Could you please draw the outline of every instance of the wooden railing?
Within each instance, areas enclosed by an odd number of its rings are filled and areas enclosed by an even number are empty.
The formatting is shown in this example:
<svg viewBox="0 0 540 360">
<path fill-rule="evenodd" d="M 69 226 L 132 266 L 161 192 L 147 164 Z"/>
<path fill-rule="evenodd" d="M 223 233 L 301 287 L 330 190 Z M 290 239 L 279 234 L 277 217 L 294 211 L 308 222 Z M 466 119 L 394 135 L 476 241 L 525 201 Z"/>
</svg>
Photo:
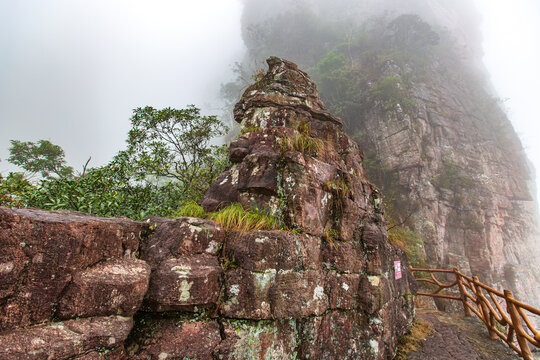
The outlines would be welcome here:
<svg viewBox="0 0 540 360">
<path fill-rule="evenodd" d="M 540 316 L 540 310 L 514 299 L 511 291 L 507 290 L 500 292 L 480 282 L 476 276 L 472 277 L 466 276 L 456 268 L 451 270 L 437 269 L 426 269 L 410 267 L 411 272 L 420 272 L 429 273 L 430 278 L 415 278 L 418 282 L 430 284 L 436 288 L 431 292 L 417 292 L 416 295 L 435 297 L 462 301 L 465 316 L 471 316 L 473 312 L 485 325 L 492 339 L 500 338 L 526 360 L 532 360 L 533 358 L 529 345 L 530 344 L 540 348 L 540 334 L 527 315 L 526 311 L 536 315 Z M 435 277 L 434 273 L 451 273 L 455 274 L 455 280 L 450 283 L 441 282 Z M 459 291 L 459 295 L 445 294 L 444 292 L 456 286 Z"/>
</svg>

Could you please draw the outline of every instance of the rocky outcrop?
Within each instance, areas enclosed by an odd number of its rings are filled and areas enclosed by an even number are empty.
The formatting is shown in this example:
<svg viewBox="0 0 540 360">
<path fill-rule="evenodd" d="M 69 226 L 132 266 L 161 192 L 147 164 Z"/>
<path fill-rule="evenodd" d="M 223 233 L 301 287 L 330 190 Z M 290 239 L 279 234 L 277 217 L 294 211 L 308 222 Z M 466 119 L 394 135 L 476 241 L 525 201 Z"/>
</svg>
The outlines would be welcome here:
<svg viewBox="0 0 540 360">
<path fill-rule="evenodd" d="M 540 287 L 538 280 L 540 252 L 536 192 L 534 184 L 534 171 L 530 167 L 518 137 L 499 105 L 485 90 L 476 85 L 482 78 L 473 72 L 465 78 L 458 73 L 472 71 L 464 64 L 434 61 L 427 69 L 426 74 L 408 85 L 408 99 L 414 103 L 413 110 L 405 111 L 399 104 L 390 109 L 375 103 L 361 115 L 361 120 L 356 124 L 359 142 L 371 148 L 370 157 L 381 167 L 377 170 L 394 176 L 393 181 L 387 182 L 383 189 L 398 194 L 396 210 L 401 211 L 401 219 L 409 216 L 408 223 L 415 231 L 422 235 L 428 260 L 432 267 L 445 268 L 459 267 L 464 272 L 478 276 L 482 281 L 500 289 L 510 289 L 523 301 L 539 307 Z M 389 61 L 380 74 L 381 78 L 392 76 L 403 79 L 408 71 Z"/>
<path fill-rule="evenodd" d="M 389 359 L 393 357 L 399 337 L 407 331 L 413 316 L 414 306 L 411 295 L 417 289 L 403 252 L 388 243 L 383 207 L 375 189 L 365 178 L 361 149 L 341 130 L 341 121 L 327 112 L 312 81 L 292 63 L 271 57 L 268 73 L 248 89 L 235 109 L 235 117 L 244 127 L 244 134 L 230 144 L 230 157 L 233 164 L 210 188 L 202 202 L 207 211 L 215 211 L 233 202 L 241 203 L 246 210 L 264 212 L 279 224 L 279 229 L 260 231 L 227 230 L 214 221 L 185 217 L 173 219 L 151 218 L 146 222 L 136 222 L 125 219 L 104 219 L 77 213 L 0 209 L 0 309 L 0 359 L 162 359 L 183 358 L 216 359 Z"/>
<path fill-rule="evenodd" d="M 534 171 L 530 166 L 517 136 L 492 88 L 483 62 L 480 15 L 471 1 L 422 0 L 402 2 L 379 0 L 309 1 L 310 7 L 297 8 L 294 3 L 281 2 L 279 6 L 265 0 L 245 0 L 242 20 L 242 34 L 247 50 L 243 65 L 248 68 L 268 53 L 279 53 L 309 69 L 318 80 L 322 97 L 332 111 L 342 116 L 348 132 L 365 152 L 365 164 L 370 178 L 386 196 L 388 208 L 387 217 L 424 240 L 428 266 L 440 268 L 459 267 L 463 272 L 479 276 L 480 280 L 499 289 L 511 289 L 519 299 L 539 307 L 540 291 L 540 242 Z"/>
<path fill-rule="evenodd" d="M 246 91 L 234 110 L 235 120 L 241 124 L 244 134 L 230 144 L 230 158 L 233 164 L 211 187 L 202 202 L 207 211 L 217 210 L 231 202 L 239 202 L 246 208 L 262 210 L 275 217 L 287 232 L 261 231 L 251 234 L 236 234 L 227 239 L 223 255 L 227 264 L 234 262 L 234 268 L 224 270 L 224 298 L 219 310 L 223 317 L 267 321 L 266 329 L 277 332 L 272 341 L 285 354 L 291 354 L 292 344 L 296 342 L 295 352 L 299 358 L 390 358 L 396 341 L 406 328 L 413 307 L 406 296 L 411 290 L 413 280 L 405 268 L 403 279 L 395 279 L 393 266 L 395 261 L 406 262 L 402 252 L 388 243 L 384 219 L 377 192 L 365 177 L 360 149 L 341 129 L 341 120 L 329 114 L 320 99 L 314 83 L 292 63 L 276 58 L 269 58 L 269 71 Z M 249 334 L 258 331 L 259 323 L 248 322 L 244 329 Z M 282 326 L 275 320 L 296 322 L 295 326 Z"/>
<path fill-rule="evenodd" d="M 106 219 L 80 213 L 26 209 L 9 209 L 0 207 L 0 359 L 69 359 L 96 349 L 114 350 L 117 354 L 123 351 L 122 344 L 132 329 L 132 316 L 140 307 L 147 290 L 150 273 L 150 268 L 145 262 L 135 259 L 141 240 L 148 233 L 148 224 L 132 221 L 128 219 Z"/>
</svg>

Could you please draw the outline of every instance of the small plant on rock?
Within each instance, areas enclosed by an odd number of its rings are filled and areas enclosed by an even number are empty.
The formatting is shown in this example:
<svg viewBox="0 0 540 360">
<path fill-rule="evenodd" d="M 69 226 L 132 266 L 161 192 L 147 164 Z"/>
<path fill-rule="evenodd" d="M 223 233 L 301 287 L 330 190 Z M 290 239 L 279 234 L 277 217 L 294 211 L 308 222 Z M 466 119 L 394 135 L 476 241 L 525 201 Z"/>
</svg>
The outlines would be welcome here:
<svg viewBox="0 0 540 360">
<path fill-rule="evenodd" d="M 238 231 L 242 232 L 262 230 L 272 230 L 278 228 L 279 222 L 277 219 L 260 210 L 256 210 L 252 212 L 247 211 L 238 203 L 234 203 L 217 212 L 209 214 L 209 219 L 216 221 L 227 230 L 232 231 Z"/>
<path fill-rule="evenodd" d="M 173 215 L 173 217 L 188 217 L 205 218 L 206 214 L 203 208 L 196 202 L 192 200 L 188 200 L 190 201 L 185 202 L 182 207 L 177 210 Z"/>
<path fill-rule="evenodd" d="M 263 130 L 264 129 L 259 126 L 245 126 L 241 128 L 240 133 L 242 135 L 253 132 L 255 132 Z"/>
<path fill-rule="evenodd" d="M 424 247 L 424 243 L 419 234 L 400 226 L 396 226 L 388 230 L 388 238 L 390 243 L 404 250 L 407 256 L 409 264 L 414 267 L 425 267 L 426 263 L 426 256 Z"/>
<path fill-rule="evenodd" d="M 281 139 L 280 144 L 282 153 L 289 151 L 297 151 L 305 155 L 310 155 L 315 154 L 319 155 L 325 150 L 326 146 L 326 142 L 322 139 L 314 138 L 309 135 L 309 124 L 304 121 L 300 121 L 292 128 L 297 131 L 293 137 L 286 137 Z"/>
<path fill-rule="evenodd" d="M 271 80 L 265 77 L 265 70 L 262 68 L 258 68 L 260 69 L 255 70 L 251 77 L 254 82 L 251 86 L 252 89 L 261 90 L 266 88 L 271 82 Z"/>
</svg>

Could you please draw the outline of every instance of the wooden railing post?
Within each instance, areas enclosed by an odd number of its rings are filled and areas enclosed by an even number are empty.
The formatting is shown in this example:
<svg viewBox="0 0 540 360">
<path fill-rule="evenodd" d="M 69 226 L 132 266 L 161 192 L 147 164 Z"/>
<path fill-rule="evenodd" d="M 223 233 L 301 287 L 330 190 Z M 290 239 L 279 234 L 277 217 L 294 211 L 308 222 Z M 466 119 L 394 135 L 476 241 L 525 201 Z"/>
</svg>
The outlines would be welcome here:
<svg viewBox="0 0 540 360">
<path fill-rule="evenodd" d="M 522 357 L 526 360 L 533 360 L 532 354 L 529 347 L 527 340 L 523 335 L 525 332 L 522 325 L 520 316 L 517 310 L 515 305 L 512 301 L 513 299 L 513 295 L 512 291 L 504 290 L 504 294 L 507 306 L 507 311 L 511 317 L 512 323 L 511 325 L 514 329 L 515 335 L 521 350 Z"/>
<path fill-rule="evenodd" d="M 453 268 L 457 281 L 458 279 L 458 286 L 460 293 L 461 298 L 464 311 L 466 317 L 471 316 L 471 312 L 467 305 L 466 306 L 467 298 L 465 294 L 465 289 L 462 281 L 463 281 L 460 275 L 459 274 L 459 270 L 455 267 Z"/>
<path fill-rule="evenodd" d="M 491 339 L 496 339 L 499 337 L 493 329 L 494 324 L 493 323 L 493 319 L 491 315 L 488 307 L 485 303 L 482 297 L 482 289 L 479 285 L 479 280 L 477 276 L 473 276 L 473 284 L 475 288 L 476 292 L 476 303 L 478 308 L 481 312 L 483 317 L 483 321 L 485 324 Z"/>
</svg>

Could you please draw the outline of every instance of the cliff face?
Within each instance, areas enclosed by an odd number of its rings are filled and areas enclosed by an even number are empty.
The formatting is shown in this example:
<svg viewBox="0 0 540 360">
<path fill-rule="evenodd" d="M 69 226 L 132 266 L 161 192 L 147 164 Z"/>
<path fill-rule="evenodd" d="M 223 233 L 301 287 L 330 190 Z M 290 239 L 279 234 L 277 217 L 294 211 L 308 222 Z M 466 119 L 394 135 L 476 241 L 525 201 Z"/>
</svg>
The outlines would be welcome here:
<svg viewBox="0 0 540 360">
<path fill-rule="evenodd" d="M 301 62 L 317 82 L 323 99 L 330 110 L 343 118 L 346 130 L 366 153 L 365 164 L 369 179 L 378 185 L 386 199 L 392 224 L 415 231 L 424 240 L 428 266 L 437 267 L 458 267 L 463 271 L 479 276 L 481 280 L 494 286 L 512 290 L 524 301 L 540 306 L 538 217 L 533 171 L 529 166 L 517 135 L 490 89 L 481 60 L 481 40 L 478 29 L 479 17 L 468 1 L 416 0 L 405 3 L 393 1 L 343 1 L 338 3 L 321 0 L 309 0 L 310 7 L 300 8 L 282 6 L 274 8 L 263 21 L 250 15 L 260 0 L 247 1 L 243 21 L 244 36 L 248 49 L 248 59 L 255 59 L 262 54 L 279 54 Z M 301 35 L 307 32 L 313 35 L 304 40 Z"/>
<path fill-rule="evenodd" d="M 459 74 L 433 64 L 429 70 L 428 80 L 410 83 L 408 98 L 413 100 L 414 110 L 405 112 L 398 103 L 390 110 L 374 100 L 373 106 L 361 114 L 362 121 L 357 123 L 358 139 L 363 146 L 371 145 L 374 150 L 371 155 L 386 173 L 394 174 L 394 182 L 383 184 L 383 190 L 397 189 L 397 210 L 401 211 L 401 220 L 410 215 L 407 221 L 423 238 L 429 263 L 438 267 L 458 267 L 496 286 L 514 290 L 521 299 L 537 304 L 540 293 L 538 258 L 537 205 L 535 199 L 534 177 L 520 143 L 508 120 L 492 99 L 474 92 Z M 380 76 L 402 76 L 406 71 L 394 63 L 388 61 Z"/>
<path fill-rule="evenodd" d="M 412 294 L 416 288 L 403 251 L 389 244 L 379 195 L 365 178 L 360 148 L 341 130 L 341 120 L 327 112 L 312 81 L 292 63 L 276 58 L 268 59 L 269 71 L 247 90 L 235 109 L 235 118 L 243 124 L 244 133 L 230 145 L 230 156 L 233 166 L 218 178 L 203 200 L 206 211 L 213 211 L 238 201 L 247 210 L 263 212 L 277 221 L 282 229 L 262 231 L 227 230 L 215 221 L 189 217 L 172 219 L 152 218 L 145 222 L 136 222 L 125 219 L 105 219 L 79 213 L 0 208 L 0 359 L 165 359 L 172 358 L 229 359 L 392 359 L 399 339 L 408 330 L 414 314 Z"/>
</svg>

